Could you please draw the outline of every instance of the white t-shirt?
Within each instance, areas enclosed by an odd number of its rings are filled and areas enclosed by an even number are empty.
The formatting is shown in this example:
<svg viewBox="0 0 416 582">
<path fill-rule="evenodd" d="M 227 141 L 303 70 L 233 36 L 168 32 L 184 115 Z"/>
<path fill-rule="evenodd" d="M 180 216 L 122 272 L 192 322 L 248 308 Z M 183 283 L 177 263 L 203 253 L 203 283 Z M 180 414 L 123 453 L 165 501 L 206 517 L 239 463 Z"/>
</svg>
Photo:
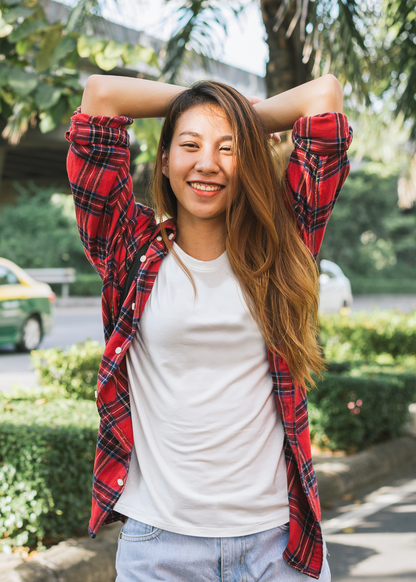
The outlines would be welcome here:
<svg viewBox="0 0 416 582">
<path fill-rule="evenodd" d="M 191 273 L 197 289 L 196 297 L 191 283 L 172 253 L 163 260 L 127 357 L 134 444 L 127 483 L 115 510 L 129 517 L 172 532 L 203 537 L 221 537 L 247 535 L 279 526 L 289 521 L 286 466 L 283 449 L 284 432 L 276 407 L 264 340 L 250 315 L 226 253 L 212 261 L 199 261 L 187 255 L 174 242 L 174 248 Z"/>
</svg>

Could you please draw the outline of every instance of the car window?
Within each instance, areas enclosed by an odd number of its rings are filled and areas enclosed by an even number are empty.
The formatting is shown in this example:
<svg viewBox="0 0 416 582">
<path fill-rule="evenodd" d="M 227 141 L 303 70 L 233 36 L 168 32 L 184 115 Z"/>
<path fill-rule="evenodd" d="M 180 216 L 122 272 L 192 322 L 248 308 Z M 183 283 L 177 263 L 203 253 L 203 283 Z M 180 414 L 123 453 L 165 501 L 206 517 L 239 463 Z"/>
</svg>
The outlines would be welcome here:
<svg viewBox="0 0 416 582">
<path fill-rule="evenodd" d="M 325 275 L 330 279 L 336 278 L 336 274 L 326 269 L 322 269 L 321 271 L 321 275 Z"/>
<path fill-rule="evenodd" d="M 8 285 L 19 284 L 19 282 L 17 278 L 12 271 L 2 266 L 0 266 L 0 285 Z"/>
</svg>

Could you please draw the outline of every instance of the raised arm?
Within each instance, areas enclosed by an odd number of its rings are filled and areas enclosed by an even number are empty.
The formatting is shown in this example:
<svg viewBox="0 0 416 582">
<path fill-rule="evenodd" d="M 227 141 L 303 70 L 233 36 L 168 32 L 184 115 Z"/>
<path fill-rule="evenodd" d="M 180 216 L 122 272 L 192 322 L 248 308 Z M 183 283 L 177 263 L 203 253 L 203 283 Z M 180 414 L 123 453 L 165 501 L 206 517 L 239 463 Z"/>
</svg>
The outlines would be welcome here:
<svg viewBox="0 0 416 582">
<path fill-rule="evenodd" d="M 336 78 L 332 75 L 326 75 L 324 76 L 277 95 L 253 105 L 259 114 L 267 133 L 272 133 L 292 129 L 295 122 L 300 118 L 330 112 L 337 112 L 342 113 L 343 107 L 343 98 L 341 86 Z"/>
<path fill-rule="evenodd" d="M 110 117 L 123 116 L 135 118 L 165 117 L 169 102 L 185 88 L 164 83 L 134 78 L 105 75 L 91 75 L 87 81 L 82 99 L 81 112 L 93 116 L 103 116 Z"/>
</svg>

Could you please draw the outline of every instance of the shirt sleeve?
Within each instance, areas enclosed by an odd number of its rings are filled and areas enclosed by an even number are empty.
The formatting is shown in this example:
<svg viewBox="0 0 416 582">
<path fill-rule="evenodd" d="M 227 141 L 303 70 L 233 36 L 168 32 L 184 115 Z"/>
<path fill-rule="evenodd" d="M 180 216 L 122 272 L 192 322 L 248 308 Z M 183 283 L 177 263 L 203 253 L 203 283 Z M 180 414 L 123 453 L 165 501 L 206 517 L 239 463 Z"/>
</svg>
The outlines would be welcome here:
<svg viewBox="0 0 416 582">
<path fill-rule="evenodd" d="M 154 210 L 135 203 L 132 188 L 132 181 L 129 171 L 130 158 L 129 145 L 129 136 L 125 127 L 132 123 L 132 119 L 127 117 L 115 117 L 91 116 L 81 113 L 79 108 L 72 117 L 70 129 L 66 133 L 66 139 L 71 143 L 67 159 L 67 171 L 74 200 L 78 227 L 87 258 L 103 279 L 108 261 L 115 260 L 125 268 L 126 255 L 129 245 L 137 247 L 143 233 L 154 225 Z M 134 255 L 134 250 L 127 254 Z"/>
<path fill-rule="evenodd" d="M 348 124 L 346 116 L 340 113 L 326 113 L 311 117 L 304 117 L 297 120 L 293 128 L 292 137 L 295 148 L 291 155 L 286 175 L 286 179 L 299 231 L 306 245 L 315 258 L 319 252 L 326 226 L 335 203 L 349 172 L 349 161 L 347 155 L 347 151 L 352 139 L 352 129 Z"/>
</svg>

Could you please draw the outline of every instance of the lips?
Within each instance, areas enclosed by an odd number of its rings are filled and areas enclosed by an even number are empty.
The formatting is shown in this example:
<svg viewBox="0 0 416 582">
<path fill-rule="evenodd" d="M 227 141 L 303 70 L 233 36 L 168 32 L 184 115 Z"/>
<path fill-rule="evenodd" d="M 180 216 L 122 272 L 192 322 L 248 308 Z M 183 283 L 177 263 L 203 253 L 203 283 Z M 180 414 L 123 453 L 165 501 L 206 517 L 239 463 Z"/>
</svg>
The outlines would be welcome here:
<svg viewBox="0 0 416 582">
<path fill-rule="evenodd" d="M 220 184 L 200 182 L 196 181 L 191 182 L 187 182 L 190 186 L 197 194 L 202 195 L 212 195 L 222 190 L 225 186 Z"/>
</svg>

